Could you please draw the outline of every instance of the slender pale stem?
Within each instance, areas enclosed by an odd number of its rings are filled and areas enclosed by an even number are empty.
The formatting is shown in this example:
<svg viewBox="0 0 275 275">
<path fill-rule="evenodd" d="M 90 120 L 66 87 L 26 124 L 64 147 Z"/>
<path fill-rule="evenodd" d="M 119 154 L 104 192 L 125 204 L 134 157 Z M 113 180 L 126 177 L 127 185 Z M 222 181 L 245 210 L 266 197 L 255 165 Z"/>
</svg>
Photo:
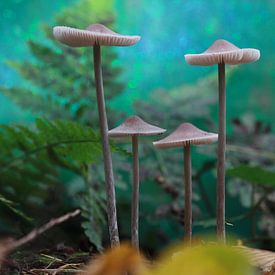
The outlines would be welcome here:
<svg viewBox="0 0 275 275">
<path fill-rule="evenodd" d="M 184 147 L 184 180 L 185 180 L 184 184 L 185 188 L 185 198 L 184 219 L 185 242 L 191 243 L 192 235 L 192 175 L 191 160 L 191 156 L 190 145 Z"/>
<path fill-rule="evenodd" d="M 255 238 L 257 229 L 256 221 L 255 216 L 255 212 L 253 212 L 251 216 L 251 238 Z M 255 204 L 255 200 L 256 188 L 254 184 L 252 185 L 251 196 L 251 204 L 250 209 L 253 209 Z"/>
<path fill-rule="evenodd" d="M 133 161 L 133 176 L 132 197 L 132 203 L 131 224 L 131 229 L 132 245 L 138 249 L 139 247 L 139 237 L 138 233 L 139 221 L 139 167 L 138 146 L 138 137 L 139 136 L 136 135 L 132 136 L 132 141 Z"/>
<path fill-rule="evenodd" d="M 110 238 L 111 246 L 119 245 L 119 237 L 117 221 L 116 201 L 114 181 L 111 154 L 108 135 L 108 125 L 105 104 L 103 84 L 101 62 L 101 50 L 99 45 L 93 46 L 94 62 L 94 67 L 96 87 L 97 100 L 99 117 L 102 142 L 104 163 L 105 177 L 106 184 L 107 202 L 107 211 L 109 232 Z"/>
<path fill-rule="evenodd" d="M 221 62 L 218 66 L 219 93 L 219 128 L 218 135 L 219 133 L 218 140 L 218 153 L 217 176 L 217 235 L 219 239 L 224 242 L 226 237 L 225 234 L 225 157 L 226 135 L 226 100 L 225 77 L 225 64 Z"/>
</svg>

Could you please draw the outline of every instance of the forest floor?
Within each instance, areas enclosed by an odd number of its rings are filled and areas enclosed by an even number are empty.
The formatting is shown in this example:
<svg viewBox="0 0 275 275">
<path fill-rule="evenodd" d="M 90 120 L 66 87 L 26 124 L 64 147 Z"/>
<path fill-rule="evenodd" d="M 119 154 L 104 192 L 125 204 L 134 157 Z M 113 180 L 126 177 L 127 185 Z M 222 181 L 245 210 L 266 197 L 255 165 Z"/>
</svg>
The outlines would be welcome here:
<svg viewBox="0 0 275 275">
<path fill-rule="evenodd" d="M 38 251 L 18 251 L 12 254 L 3 261 L 0 271 L 0 274 L 6 275 L 21 274 L 39 275 L 44 274 L 76 274 L 80 272 L 83 268 L 83 266 L 93 257 L 87 252 L 76 251 L 74 248 L 60 245 L 54 249 L 46 249 Z"/>
</svg>

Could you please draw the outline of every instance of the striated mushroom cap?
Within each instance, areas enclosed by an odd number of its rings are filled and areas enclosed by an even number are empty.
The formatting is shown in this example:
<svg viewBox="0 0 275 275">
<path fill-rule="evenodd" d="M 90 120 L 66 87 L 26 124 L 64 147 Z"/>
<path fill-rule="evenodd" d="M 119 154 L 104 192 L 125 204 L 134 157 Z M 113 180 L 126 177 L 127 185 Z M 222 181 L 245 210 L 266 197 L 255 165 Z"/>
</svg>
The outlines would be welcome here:
<svg viewBox="0 0 275 275">
<path fill-rule="evenodd" d="M 237 47 L 233 44 L 225 40 L 216 40 L 206 51 L 200 54 L 186 54 L 185 59 L 187 63 L 192 65 L 207 66 L 222 63 L 233 65 L 248 63 L 256 61 L 260 58 L 260 51 L 256 49 L 251 48 L 247 48 L 241 49 Z"/>
<path fill-rule="evenodd" d="M 218 134 L 206 132 L 199 129 L 193 125 L 189 123 L 183 123 L 173 132 L 168 136 L 161 140 L 152 143 L 157 147 L 160 148 L 178 147 L 185 146 L 193 144 L 208 144 L 217 141 L 218 137 Z"/>
<path fill-rule="evenodd" d="M 109 136 L 112 137 L 123 137 L 137 135 L 142 135 L 147 136 L 152 135 L 156 135 L 164 133 L 166 130 L 153 125 L 147 123 L 137 116 L 132 116 L 128 118 L 121 124 L 121 125 L 109 131 Z"/>
<path fill-rule="evenodd" d="M 62 43 L 72 47 L 88 47 L 96 45 L 107 46 L 128 46 L 136 44 L 140 40 L 140 36 L 134 36 L 122 35 L 114 32 L 109 29 L 101 24 L 91 24 L 86 30 L 74 28 L 63 26 L 57 26 L 53 28 L 53 34 L 56 39 Z"/>
</svg>

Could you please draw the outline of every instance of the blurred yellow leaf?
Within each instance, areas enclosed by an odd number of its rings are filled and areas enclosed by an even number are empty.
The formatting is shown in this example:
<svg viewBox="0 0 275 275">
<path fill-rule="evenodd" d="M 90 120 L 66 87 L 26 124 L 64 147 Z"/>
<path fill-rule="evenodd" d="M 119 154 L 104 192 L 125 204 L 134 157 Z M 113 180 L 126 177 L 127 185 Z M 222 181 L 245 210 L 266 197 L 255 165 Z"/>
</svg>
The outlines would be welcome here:
<svg viewBox="0 0 275 275">
<path fill-rule="evenodd" d="M 214 275 L 249 275 L 253 274 L 252 269 L 246 257 L 241 253 L 230 247 L 216 244 L 210 244 L 212 245 L 207 245 L 183 248 L 179 247 L 173 251 L 165 255 L 153 269 L 144 273 L 143 275 Z"/>
<path fill-rule="evenodd" d="M 150 268 L 146 265 L 143 257 L 133 248 L 130 245 L 126 244 L 108 251 L 103 255 L 92 261 L 83 274 L 90 275 L 160 275 L 248 275 L 255 274 L 252 267 L 249 262 L 248 258 L 240 251 L 234 247 L 213 243 L 194 246 L 191 247 L 182 245 L 170 250 L 158 261 Z"/>
<path fill-rule="evenodd" d="M 140 274 L 145 270 L 145 262 L 142 256 L 138 253 L 136 249 L 132 248 L 129 244 L 124 244 L 107 251 L 104 255 L 101 256 L 96 259 L 91 260 L 91 262 L 86 269 L 82 275 L 120 275 L 129 274 L 133 275 Z"/>
</svg>

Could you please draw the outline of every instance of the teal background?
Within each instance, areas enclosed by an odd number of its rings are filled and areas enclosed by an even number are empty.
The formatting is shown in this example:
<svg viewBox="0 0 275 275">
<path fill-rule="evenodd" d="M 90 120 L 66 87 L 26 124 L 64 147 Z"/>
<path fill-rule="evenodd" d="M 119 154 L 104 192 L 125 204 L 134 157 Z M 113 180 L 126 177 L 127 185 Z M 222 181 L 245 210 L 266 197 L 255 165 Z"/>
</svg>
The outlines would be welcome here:
<svg viewBox="0 0 275 275">
<path fill-rule="evenodd" d="M 120 57 L 118 62 L 125 68 L 124 79 L 128 84 L 123 96 L 117 99 L 117 106 L 123 106 L 125 111 L 132 113 L 132 103 L 137 99 L 146 99 L 151 91 L 160 88 L 170 89 L 186 83 L 191 83 L 211 72 L 216 71 L 216 67 L 193 67 L 186 64 L 183 57 L 185 53 L 192 53 L 204 51 L 215 39 L 223 38 L 228 40 L 240 47 L 254 47 L 261 50 L 261 59 L 257 63 L 240 66 L 228 84 L 228 121 L 237 114 L 252 112 L 263 121 L 272 123 L 275 112 L 272 107 L 274 84 L 274 44 L 275 12 L 274 1 L 270 0 L 257 1 L 241 0 L 220 1 L 216 0 L 206 1 L 153 0 L 148 2 L 144 0 L 116 0 L 114 6 L 117 22 L 117 28 L 121 33 L 132 34 L 138 34 L 142 36 L 141 42 L 134 47 L 118 49 Z M 0 48 L 0 84 L 14 85 L 20 81 L 14 72 L 5 65 L 5 59 L 26 59 L 30 58 L 25 42 L 29 39 L 42 37 L 39 27 L 42 23 L 50 24 L 53 20 L 53 16 L 64 7 L 76 1 L 72 0 L 47 2 L 40 0 L 30 1 L 10 0 L 8 1 L 1 1 L 0 6 L 2 13 L 0 20 L 1 37 Z M 17 122 L 23 122 L 30 119 L 30 114 L 18 109 L 10 102 L 1 96 L 0 123 Z"/>
</svg>

